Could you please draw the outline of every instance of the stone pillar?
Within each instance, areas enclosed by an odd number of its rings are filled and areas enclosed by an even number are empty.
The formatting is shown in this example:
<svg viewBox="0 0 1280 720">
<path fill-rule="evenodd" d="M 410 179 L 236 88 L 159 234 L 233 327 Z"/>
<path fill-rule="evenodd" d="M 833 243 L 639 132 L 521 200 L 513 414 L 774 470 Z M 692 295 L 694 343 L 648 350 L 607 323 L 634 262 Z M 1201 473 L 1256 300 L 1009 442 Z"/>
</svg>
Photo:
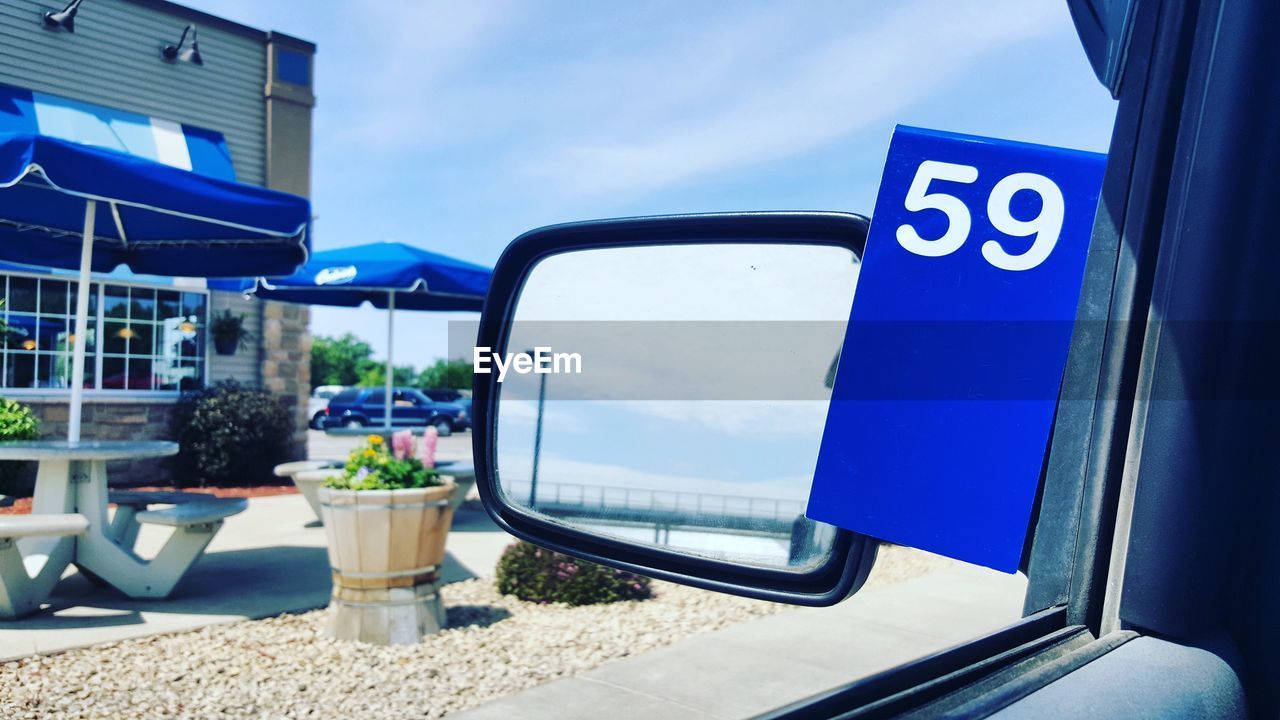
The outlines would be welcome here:
<svg viewBox="0 0 1280 720">
<path fill-rule="evenodd" d="M 307 407 L 310 391 L 310 362 L 311 336 L 309 330 L 310 310 L 308 306 L 274 301 L 264 301 L 262 340 L 262 387 L 280 399 L 290 410 L 295 422 L 293 437 L 294 450 L 292 459 L 305 459 L 308 420 Z"/>
<path fill-rule="evenodd" d="M 315 45 L 277 32 L 271 32 L 266 43 L 267 75 L 264 90 L 267 128 L 266 145 L 267 184 L 270 188 L 309 197 L 311 187 L 312 113 L 316 101 L 313 91 Z M 295 419 L 293 439 L 294 459 L 306 458 L 307 406 L 310 393 L 310 355 L 309 308 L 305 306 L 266 301 L 263 308 L 262 387 L 277 396 L 290 408 Z"/>
<path fill-rule="evenodd" d="M 312 128 L 312 113 L 316 101 L 313 91 L 313 67 L 315 48 L 313 44 L 272 31 L 266 44 L 267 62 L 267 75 L 264 93 L 266 108 L 267 138 L 266 157 L 268 187 L 303 196 L 310 196 Z"/>
</svg>

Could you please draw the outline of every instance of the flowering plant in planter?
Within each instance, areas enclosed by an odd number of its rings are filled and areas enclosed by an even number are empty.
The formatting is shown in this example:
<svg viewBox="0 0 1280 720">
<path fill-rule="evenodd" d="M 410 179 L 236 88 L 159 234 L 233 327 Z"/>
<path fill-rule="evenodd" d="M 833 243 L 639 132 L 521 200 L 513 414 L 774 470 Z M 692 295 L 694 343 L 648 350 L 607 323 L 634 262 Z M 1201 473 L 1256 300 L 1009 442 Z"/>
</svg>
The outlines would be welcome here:
<svg viewBox="0 0 1280 720">
<path fill-rule="evenodd" d="M 428 428 L 424 435 L 421 456 L 417 452 L 416 442 L 410 430 L 394 433 L 390 445 L 380 435 L 368 435 L 365 443 L 351 452 L 341 475 L 329 477 L 324 487 L 346 490 L 391 490 L 425 488 L 443 485 L 444 481 L 433 465 L 437 439 L 434 428 Z"/>
<path fill-rule="evenodd" d="M 439 596 L 440 570 L 445 558 L 445 543 L 454 512 L 450 502 L 459 489 L 435 468 L 436 434 L 428 427 L 419 451 L 411 431 L 396 432 L 388 443 L 381 435 L 369 435 L 364 443 L 351 452 L 341 474 L 329 475 L 316 493 L 328 543 L 333 579 L 330 620 L 325 633 L 331 637 L 383 644 L 413 643 L 446 625 L 446 617 Z"/>
</svg>

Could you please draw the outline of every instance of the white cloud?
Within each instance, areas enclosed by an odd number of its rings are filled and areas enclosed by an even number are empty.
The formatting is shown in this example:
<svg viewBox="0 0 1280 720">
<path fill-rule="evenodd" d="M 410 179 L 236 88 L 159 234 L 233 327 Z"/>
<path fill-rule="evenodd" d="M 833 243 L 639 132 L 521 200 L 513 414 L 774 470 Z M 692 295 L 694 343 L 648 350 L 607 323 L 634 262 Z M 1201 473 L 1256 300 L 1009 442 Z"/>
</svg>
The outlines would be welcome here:
<svg viewBox="0 0 1280 720">
<path fill-rule="evenodd" d="M 673 492 L 720 496 L 733 498 L 778 500 L 799 503 L 807 502 L 811 476 L 757 478 L 747 482 L 739 482 L 641 470 L 616 464 L 581 461 L 553 454 L 543 454 L 539 463 L 540 487 L 551 493 L 558 485 L 564 497 L 572 497 L 583 487 L 590 494 L 594 489 L 605 488 L 612 490 L 630 489 L 636 492 Z M 499 460 L 501 483 L 510 490 L 528 492 L 528 458 L 509 454 L 500 454 Z"/>
<path fill-rule="evenodd" d="M 509 0 L 487 0 L 483 2 L 423 2 L 419 0 L 390 0 L 378 3 L 376 12 L 367 2 L 345 2 L 333 18 L 342 24 L 345 46 L 320 62 L 320 71 L 330 77 L 323 80 L 331 101 L 342 105 L 326 111 L 329 118 L 342 120 L 328 127 L 329 141 L 352 156 L 374 152 L 374 159 L 394 159 L 448 139 L 442 132 L 439 109 L 450 104 L 448 85 L 462 86 L 476 57 L 494 51 L 490 45 L 502 37 L 502 29 L 512 26 L 524 16 L 520 4 Z"/>
<path fill-rule="evenodd" d="M 389 0 L 372 13 L 366 4 L 351 2 L 333 6 L 328 21 L 342 24 L 340 39 L 323 47 L 318 67 L 321 86 L 316 145 L 323 153 L 341 149 L 343 169 L 358 156 L 362 172 L 407 172 L 443 152 L 457 151 L 497 163 L 495 180 L 560 199 L 647 192 L 673 187 L 704 175 L 771 162 L 812 151 L 879 122 L 887 122 L 991 52 L 1050 30 L 1065 17 L 1052 0 L 944 3 L 916 0 L 882 8 L 870 3 L 816 2 L 784 5 L 692 6 L 681 11 L 687 22 L 659 23 L 641 29 L 616 27 L 642 11 L 569 12 L 566 8 L 500 0 L 476 4 Z M 539 44 L 536 33 L 552 33 L 555 38 Z"/>
<path fill-rule="evenodd" d="M 699 429 L 710 430 L 720 435 L 746 437 L 756 436 L 763 437 L 784 435 L 796 437 L 798 442 L 809 441 L 816 449 L 823 430 L 829 405 L 829 401 L 623 401 L 615 404 L 636 414 L 668 421 L 672 432 L 693 432 Z"/>
<path fill-rule="evenodd" d="M 553 203 L 669 189 L 701 177 L 806 154 L 874 125 L 888 123 L 1001 48 L 1056 30 L 1068 19 L 1059 0 L 908 1 L 885 4 L 822 0 L 781 4 L 680 4 L 618 7 L 596 4 L 578 6 L 510 0 L 471 3 L 418 0 L 388 0 L 373 6 L 351 0 L 317 9 L 315 17 L 291 19 L 282 6 L 266 5 L 257 12 L 234 0 L 232 16 L 323 33 L 318 61 L 317 172 L 336 171 L 348 182 L 353 168 L 378 183 L 410 182 L 419 173 L 452 167 L 441 152 L 469 158 L 494 172 L 493 183 L 537 195 Z"/>
<path fill-rule="evenodd" d="M 782 57 L 767 50 L 778 46 L 779 24 L 769 21 L 744 27 L 711 43 L 714 73 L 703 67 L 704 38 L 691 36 L 650 63 L 647 83 L 633 76 L 626 85 L 646 101 L 647 113 L 594 113 L 561 142 L 540 148 L 523 166 L 526 172 L 568 194 L 638 193 L 668 187 L 702 175 L 772 161 L 810 151 L 876 123 L 894 117 L 997 48 L 1047 32 L 1062 15 L 1044 3 L 1006 2 L 943 6 L 925 2 L 897 5 L 879 21 L 850 25 L 850 31 L 806 47 L 803 38 L 791 38 L 794 55 Z M 575 85 L 602 85 L 602 77 L 591 81 L 580 79 Z M 722 46 L 729 42 L 739 44 L 736 54 Z"/>
</svg>

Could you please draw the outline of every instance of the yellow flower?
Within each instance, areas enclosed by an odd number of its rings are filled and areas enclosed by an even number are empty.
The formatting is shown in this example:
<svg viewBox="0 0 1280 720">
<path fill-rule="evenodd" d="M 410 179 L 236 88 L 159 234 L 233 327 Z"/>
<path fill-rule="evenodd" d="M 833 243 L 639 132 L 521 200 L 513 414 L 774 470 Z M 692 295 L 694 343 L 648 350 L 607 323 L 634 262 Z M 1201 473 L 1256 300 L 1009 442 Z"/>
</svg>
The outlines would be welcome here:
<svg viewBox="0 0 1280 720">
<path fill-rule="evenodd" d="M 378 446 L 383 444 L 384 440 L 381 436 L 377 435 L 370 435 L 367 439 L 368 443 L 373 446 Z"/>
<path fill-rule="evenodd" d="M 378 454 L 374 450 L 370 449 L 366 449 L 363 454 L 365 458 L 374 458 Z"/>
</svg>

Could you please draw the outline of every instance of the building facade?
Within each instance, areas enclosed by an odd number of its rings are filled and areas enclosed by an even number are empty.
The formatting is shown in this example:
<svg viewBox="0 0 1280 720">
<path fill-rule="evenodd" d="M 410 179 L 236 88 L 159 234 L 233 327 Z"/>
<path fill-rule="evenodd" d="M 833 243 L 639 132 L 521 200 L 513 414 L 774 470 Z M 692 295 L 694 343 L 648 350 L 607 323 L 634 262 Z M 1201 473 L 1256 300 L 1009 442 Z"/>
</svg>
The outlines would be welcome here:
<svg viewBox="0 0 1280 720">
<path fill-rule="evenodd" d="M 314 44 L 279 33 L 258 30 L 162 0 L 84 0 L 76 10 L 73 32 L 45 23 L 44 14 L 65 9 L 60 0 L 0 0 L 0 103 L 17 93 L 36 106 L 42 134 L 50 127 L 69 139 L 120 149 L 191 169 L 206 136 L 238 181 L 307 196 L 310 190 Z M 159 439 L 169 437 L 169 419 L 181 391 L 228 379 L 270 391 L 294 409 L 296 450 L 305 451 L 310 342 L 308 308 L 208 290 L 200 278 L 137 276 L 124 270 L 93 276 L 83 432 L 86 439 Z M 41 417 L 44 436 L 65 437 L 71 381 L 70 337 L 75 303 L 74 274 L 37 268 L 0 266 L 1 316 L 13 331 L 0 349 L 0 394 L 31 405 Z M 243 317 L 250 338 L 232 354 L 219 354 L 207 330 L 212 316 L 229 312 Z M 167 462 L 148 461 L 117 469 L 113 476 L 137 485 L 170 483 Z M 191 146 L 175 157 L 171 127 L 187 133 Z M 163 48 L 178 45 L 187 27 L 194 31 L 175 57 L 166 57 Z M 155 138 L 129 136 L 149 126 Z M 198 41 L 198 64 L 190 54 L 192 38 Z"/>
</svg>

